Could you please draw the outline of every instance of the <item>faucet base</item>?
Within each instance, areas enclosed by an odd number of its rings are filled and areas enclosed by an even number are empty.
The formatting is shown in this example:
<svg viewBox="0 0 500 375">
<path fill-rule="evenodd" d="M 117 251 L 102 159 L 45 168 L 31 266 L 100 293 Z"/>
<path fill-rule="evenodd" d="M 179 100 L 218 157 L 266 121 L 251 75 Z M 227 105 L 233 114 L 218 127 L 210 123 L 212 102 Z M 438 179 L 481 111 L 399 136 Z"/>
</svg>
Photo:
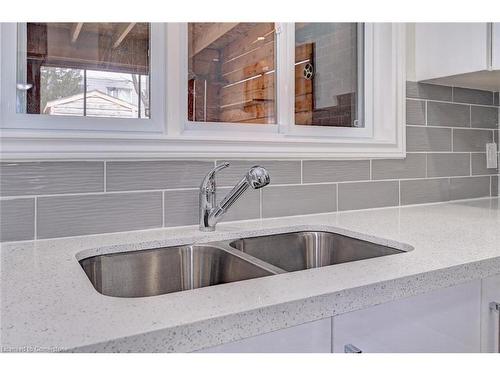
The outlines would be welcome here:
<svg viewBox="0 0 500 375">
<path fill-rule="evenodd" d="M 209 227 L 199 226 L 199 230 L 203 232 L 213 232 L 215 231 L 215 227 Z"/>
</svg>

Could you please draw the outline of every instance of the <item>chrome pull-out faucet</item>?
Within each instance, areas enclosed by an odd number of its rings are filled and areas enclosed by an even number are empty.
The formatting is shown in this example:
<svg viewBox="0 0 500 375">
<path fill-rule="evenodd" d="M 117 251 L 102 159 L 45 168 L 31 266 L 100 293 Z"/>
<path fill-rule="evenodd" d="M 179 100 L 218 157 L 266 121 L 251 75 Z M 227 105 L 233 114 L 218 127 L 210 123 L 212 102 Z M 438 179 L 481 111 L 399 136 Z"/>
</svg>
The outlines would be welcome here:
<svg viewBox="0 0 500 375">
<path fill-rule="evenodd" d="M 199 196 L 199 206 L 200 224 L 199 226 L 201 231 L 214 231 L 217 223 L 227 211 L 249 187 L 256 189 L 261 188 L 269 184 L 270 180 L 269 174 L 265 168 L 259 166 L 255 166 L 249 169 L 245 176 L 240 180 L 218 205 L 216 203 L 216 189 L 215 176 L 217 172 L 229 166 L 229 163 L 224 162 L 211 170 L 205 177 L 200 187 Z"/>
</svg>

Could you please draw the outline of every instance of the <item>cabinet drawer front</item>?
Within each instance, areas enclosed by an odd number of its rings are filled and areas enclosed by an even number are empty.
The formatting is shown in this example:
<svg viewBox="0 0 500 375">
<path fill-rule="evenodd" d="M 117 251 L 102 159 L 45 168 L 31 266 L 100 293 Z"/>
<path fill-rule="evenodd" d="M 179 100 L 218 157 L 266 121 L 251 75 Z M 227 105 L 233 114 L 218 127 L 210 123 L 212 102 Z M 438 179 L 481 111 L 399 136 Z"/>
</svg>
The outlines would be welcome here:
<svg viewBox="0 0 500 375">
<path fill-rule="evenodd" d="M 273 332 L 214 347 L 198 351 L 204 353 L 327 353 L 331 352 L 331 318 L 324 319 Z"/>
<path fill-rule="evenodd" d="M 333 346 L 334 352 L 344 352 L 345 345 L 352 345 L 363 352 L 480 352 L 480 315 L 479 310 L 481 294 L 481 281 L 479 280 L 404 299 L 337 316 L 333 320 Z"/>
</svg>

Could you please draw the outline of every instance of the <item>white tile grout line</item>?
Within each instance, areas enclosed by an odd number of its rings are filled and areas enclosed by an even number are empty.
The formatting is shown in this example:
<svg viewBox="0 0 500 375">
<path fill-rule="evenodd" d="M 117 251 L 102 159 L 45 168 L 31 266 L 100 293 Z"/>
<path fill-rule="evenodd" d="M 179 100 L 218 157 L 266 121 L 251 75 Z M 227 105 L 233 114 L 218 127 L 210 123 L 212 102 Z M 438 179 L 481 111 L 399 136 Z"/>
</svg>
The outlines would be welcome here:
<svg viewBox="0 0 500 375">
<path fill-rule="evenodd" d="M 34 200 L 34 238 L 35 240 L 39 238 L 38 237 L 37 230 L 38 232 L 37 223 L 37 219 L 38 213 L 37 211 L 38 199 L 35 195 Z"/>
<path fill-rule="evenodd" d="M 162 215 L 162 227 L 165 227 L 165 192 L 163 192 L 161 193 L 161 197 L 162 211 L 161 209 Z"/>
<path fill-rule="evenodd" d="M 336 211 L 339 211 L 339 184 L 337 184 L 339 183 L 335 184 L 336 196 Z"/>
<path fill-rule="evenodd" d="M 472 176 L 472 153 L 470 153 L 469 164 L 470 162 L 470 176 Z"/>
<path fill-rule="evenodd" d="M 432 102 L 450 104 L 465 105 L 469 105 L 479 107 L 489 107 L 498 108 L 499 106 L 492 104 L 471 103 L 465 102 L 458 102 L 435 99 L 417 98 L 410 97 L 406 97 L 407 100 L 416 101 L 421 101 Z"/>
<path fill-rule="evenodd" d="M 472 128 L 472 105 L 469 105 L 469 128 Z"/>
<path fill-rule="evenodd" d="M 304 167 L 303 164 L 303 160 L 300 160 L 300 183 L 303 184 L 303 171 Z"/>
<path fill-rule="evenodd" d="M 398 206 L 401 206 L 401 180 L 399 180 L 398 183 Z"/>
<path fill-rule="evenodd" d="M 108 161 L 104 160 L 104 165 L 103 169 L 104 173 L 103 188 L 105 193 L 107 190 L 107 162 Z"/>
<path fill-rule="evenodd" d="M 425 100 L 424 111 L 425 109 L 424 117 L 425 115 L 425 126 L 428 126 L 428 100 Z"/>
<path fill-rule="evenodd" d="M 259 189 L 259 218 L 262 219 L 263 217 L 263 189 Z"/>
<path fill-rule="evenodd" d="M 428 178 L 428 154 L 425 154 L 425 178 Z"/>
<path fill-rule="evenodd" d="M 451 132 L 451 151 L 453 154 L 454 150 L 454 130 L 452 127 Z"/>
</svg>

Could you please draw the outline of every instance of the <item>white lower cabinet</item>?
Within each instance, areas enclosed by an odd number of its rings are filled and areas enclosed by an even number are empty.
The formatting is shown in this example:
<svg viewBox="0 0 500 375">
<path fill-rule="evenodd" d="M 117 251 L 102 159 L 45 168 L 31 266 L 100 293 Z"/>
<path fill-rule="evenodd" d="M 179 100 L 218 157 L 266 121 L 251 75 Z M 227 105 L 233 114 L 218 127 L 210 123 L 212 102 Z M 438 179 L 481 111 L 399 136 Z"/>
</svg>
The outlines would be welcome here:
<svg viewBox="0 0 500 375">
<path fill-rule="evenodd" d="M 481 319 L 482 317 L 481 332 L 481 351 L 489 353 L 499 353 L 500 327 L 500 312 L 497 308 L 500 304 L 500 274 L 482 280 Z"/>
<path fill-rule="evenodd" d="M 331 326 L 331 318 L 327 318 L 316 321 L 289 328 L 284 329 L 226 344 L 198 351 L 202 353 L 327 353 L 331 352 L 332 335 Z"/>
<path fill-rule="evenodd" d="M 361 310 L 340 315 L 333 317 L 333 352 L 344 352 L 347 345 L 352 350 L 358 349 L 363 352 L 410 352 L 480 352 L 480 315 L 481 281 L 477 280 L 417 296 L 383 304 Z"/>
<path fill-rule="evenodd" d="M 347 351 L 355 352 L 424 353 L 462 352 L 466 353 L 485 352 L 497 352 L 499 340 L 499 312 L 489 308 L 492 302 L 500 303 L 500 275 L 480 280 L 476 280 L 416 296 L 394 301 L 281 330 L 198 351 L 208 353 L 296 353 L 319 353 L 330 352 L 343 353 Z"/>
</svg>

